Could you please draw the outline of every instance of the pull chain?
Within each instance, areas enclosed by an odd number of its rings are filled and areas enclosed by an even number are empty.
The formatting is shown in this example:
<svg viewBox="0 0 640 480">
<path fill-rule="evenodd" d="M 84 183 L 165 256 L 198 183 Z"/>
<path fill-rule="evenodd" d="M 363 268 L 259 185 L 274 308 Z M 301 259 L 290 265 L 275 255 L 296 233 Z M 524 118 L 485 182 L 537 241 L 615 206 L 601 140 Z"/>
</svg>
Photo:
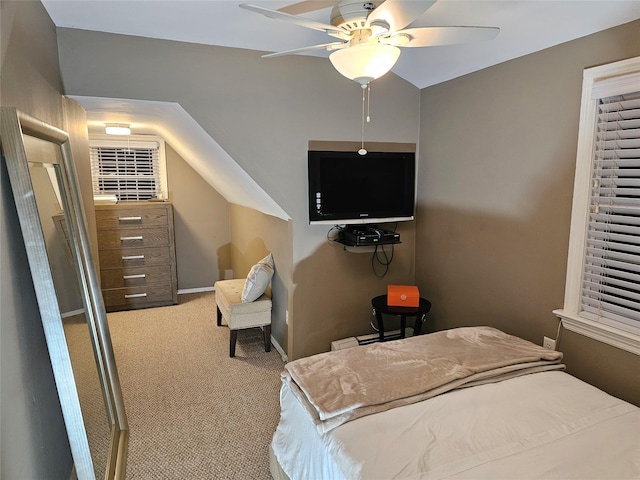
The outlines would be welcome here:
<svg viewBox="0 0 640 480">
<path fill-rule="evenodd" d="M 367 84 L 367 115 L 366 119 L 367 123 L 370 123 L 371 119 L 370 118 L 370 84 Z"/>
<path fill-rule="evenodd" d="M 368 153 L 364 146 L 364 139 L 365 119 L 368 124 L 370 121 L 370 84 L 367 84 L 366 89 L 366 99 L 365 96 L 365 88 L 362 89 L 362 115 L 361 138 L 361 149 L 357 152 L 362 156 Z M 365 113 L 365 102 L 366 104 L 366 116 Z"/>
</svg>

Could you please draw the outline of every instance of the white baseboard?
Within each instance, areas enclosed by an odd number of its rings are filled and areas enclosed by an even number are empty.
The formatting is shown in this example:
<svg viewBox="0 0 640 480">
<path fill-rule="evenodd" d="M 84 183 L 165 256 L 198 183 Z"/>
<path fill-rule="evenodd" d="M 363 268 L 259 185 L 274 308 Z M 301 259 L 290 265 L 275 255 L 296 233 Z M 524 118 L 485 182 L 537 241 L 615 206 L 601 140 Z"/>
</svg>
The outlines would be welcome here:
<svg viewBox="0 0 640 480">
<path fill-rule="evenodd" d="M 187 289 L 179 289 L 177 292 L 178 295 L 185 294 L 197 293 L 215 291 L 214 287 L 212 286 L 208 286 L 210 287 L 203 287 Z"/>
<path fill-rule="evenodd" d="M 288 357 L 287 355 L 279 344 L 272 335 L 271 337 L 271 341 L 272 345 L 278 352 L 281 356 L 283 361 L 286 363 L 288 362 Z"/>
<path fill-rule="evenodd" d="M 67 312 L 62 313 L 61 316 L 63 319 L 84 313 L 85 313 L 85 309 L 84 308 L 80 308 L 82 309 L 79 309 Z"/>
</svg>

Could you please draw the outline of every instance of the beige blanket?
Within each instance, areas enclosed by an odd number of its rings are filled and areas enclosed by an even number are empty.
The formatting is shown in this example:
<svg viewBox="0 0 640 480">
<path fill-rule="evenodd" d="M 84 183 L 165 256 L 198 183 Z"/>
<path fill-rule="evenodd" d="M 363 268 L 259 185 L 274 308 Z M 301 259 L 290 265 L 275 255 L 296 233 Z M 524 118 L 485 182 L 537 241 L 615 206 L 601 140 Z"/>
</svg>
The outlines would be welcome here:
<svg viewBox="0 0 640 480">
<path fill-rule="evenodd" d="M 465 327 L 405 339 L 315 355 L 289 362 L 282 376 L 307 410 L 320 433 L 324 433 L 348 421 L 367 415 L 416 402 L 456 389 L 502 380 L 529 373 L 565 368 L 561 363 L 562 353 L 543 348 L 532 343 L 489 327 Z"/>
</svg>

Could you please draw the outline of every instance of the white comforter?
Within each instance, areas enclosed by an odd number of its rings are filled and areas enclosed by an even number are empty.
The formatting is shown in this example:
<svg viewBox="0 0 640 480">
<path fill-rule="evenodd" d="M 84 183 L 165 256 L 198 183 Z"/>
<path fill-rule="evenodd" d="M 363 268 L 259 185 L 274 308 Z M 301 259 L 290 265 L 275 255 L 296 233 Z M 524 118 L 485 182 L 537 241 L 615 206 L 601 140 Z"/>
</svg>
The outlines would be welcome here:
<svg viewBox="0 0 640 480">
<path fill-rule="evenodd" d="M 527 375 L 501 382 L 452 391 L 424 401 L 353 420 L 323 435 L 319 435 L 305 410 L 284 383 L 281 392 L 282 415 L 272 442 L 274 453 L 282 468 L 292 480 L 365 479 L 432 479 L 451 478 L 525 479 L 529 478 L 560 479 L 640 479 L 640 409 L 613 397 L 563 372 L 553 371 Z"/>
</svg>

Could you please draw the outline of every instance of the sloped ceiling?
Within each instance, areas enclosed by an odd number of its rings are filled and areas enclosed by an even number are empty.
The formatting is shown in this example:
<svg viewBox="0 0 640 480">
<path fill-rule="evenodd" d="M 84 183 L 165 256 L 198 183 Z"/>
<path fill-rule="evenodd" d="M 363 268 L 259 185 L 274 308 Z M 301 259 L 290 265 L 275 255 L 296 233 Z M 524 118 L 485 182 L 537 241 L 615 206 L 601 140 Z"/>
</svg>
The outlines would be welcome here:
<svg viewBox="0 0 640 480">
<path fill-rule="evenodd" d="M 636 0 L 439 0 L 411 24 L 412 27 L 470 25 L 498 27 L 502 30 L 496 39 L 482 43 L 422 48 L 405 48 L 392 71 L 420 89 L 540 50 L 638 19 L 640 15 L 640 3 Z M 230 0 L 176 0 L 172 1 L 136 0 L 105 1 L 101 0 L 42 0 L 56 26 L 165 39 L 270 52 L 281 51 L 325 43 L 334 39 L 321 32 L 273 19 L 239 8 L 239 3 L 251 3 L 268 8 L 277 9 L 296 2 L 255 0 L 236 1 Z M 330 7 L 313 12 L 305 13 L 305 17 L 325 24 L 330 23 Z M 317 51 L 309 55 L 328 56 L 327 52 Z"/>
<path fill-rule="evenodd" d="M 77 96 L 69 96 L 81 104 L 87 112 L 89 132 L 103 133 L 105 122 L 120 122 L 129 124 L 136 133 L 158 135 L 170 144 L 175 151 L 206 181 L 229 202 L 257 209 L 262 212 L 285 220 L 290 219 L 289 215 L 238 165 L 210 135 L 206 133 L 190 115 L 178 103 Z M 240 184 L 244 188 L 236 188 Z"/>
</svg>

